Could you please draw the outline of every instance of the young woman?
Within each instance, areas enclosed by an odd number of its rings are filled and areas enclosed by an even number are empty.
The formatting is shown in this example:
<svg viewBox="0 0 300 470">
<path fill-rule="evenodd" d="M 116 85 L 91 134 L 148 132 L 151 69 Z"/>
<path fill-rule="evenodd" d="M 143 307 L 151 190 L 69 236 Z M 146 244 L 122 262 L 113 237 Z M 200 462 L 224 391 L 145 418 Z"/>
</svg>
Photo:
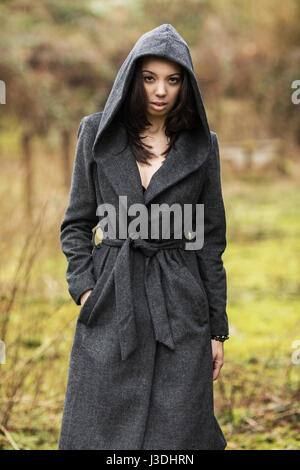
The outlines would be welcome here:
<svg viewBox="0 0 300 470">
<path fill-rule="evenodd" d="M 84 117 L 80 123 L 69 202 L 61 227 L 61 244 L 68 261 L 67 276 L 70 294 L 77 305 L 81 305 L 71 352 L 68 380 L 59 445 L 59 449 L 224 449 L 227 443 L 214 415 L 213 382 L 218 376 L 223 362 L 223 342 L 228 336 L 228 320 L 226 312 L 226 274 L 221 257 L 226 247 L 226 224 L 220 177 L 220 161 L 217 135 L 210 131 L 187 44 L 170 24 L 164 24 L 141 36 L 122 65 L 103 111 Z M 197 222 L 196 206 L 204 204 L 204 245 L 186 248 L 192 232 L 186 233 L 182 212 L 174 216 L 174 224 L 181 229 L 182 237 L 177 237 L 172 223 L 167 238 L 160 233 L 154 236 L 152 229 L 161 216 L 151 218 L 152 209 L 156 204 L 192 206 L 192 228 Z M 148 229 L 148 237 L 142 236 L 137 227 L 135 204 L 142 213 Z M 97 244 L 94 235 L 100 223 L 103 235 L 101 242 Z M 115 225 L 108 238 L 104 227 Z"/>
</svg>

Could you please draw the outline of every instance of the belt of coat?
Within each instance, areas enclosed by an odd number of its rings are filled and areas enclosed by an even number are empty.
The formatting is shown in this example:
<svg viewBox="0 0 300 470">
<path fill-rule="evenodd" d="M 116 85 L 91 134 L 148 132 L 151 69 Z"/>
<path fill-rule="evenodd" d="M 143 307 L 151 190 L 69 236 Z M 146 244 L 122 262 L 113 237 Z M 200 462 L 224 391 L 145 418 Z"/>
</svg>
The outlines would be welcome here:
<svg viewBox="0 0 300 470">
<path fill-rule="evenodd" d="M 136 233 L 131 233 L 126 240 L 103 238 L 101 243 L 107 245 L 121 248 L 116 260 L 114 267 L 114 273 L 117 327 L 118 331 L 122 360 L 124 360 L 137 348 L 137 336 L 132 289 L 131 264 L 130 249 L 139 249 L 145 256 L 145 289 L 154 330 L 155 339 L 172 350 L 176 350 L 173 338 L 171 326 L 169 320 L 160 277 L 160 266 L 156 255 L 161 250 L 173 248 L 180 248 L 184 249 L 184 240 L 182 239 L 160 241 L 156 243 L 143 239 Z"/>
</svg>

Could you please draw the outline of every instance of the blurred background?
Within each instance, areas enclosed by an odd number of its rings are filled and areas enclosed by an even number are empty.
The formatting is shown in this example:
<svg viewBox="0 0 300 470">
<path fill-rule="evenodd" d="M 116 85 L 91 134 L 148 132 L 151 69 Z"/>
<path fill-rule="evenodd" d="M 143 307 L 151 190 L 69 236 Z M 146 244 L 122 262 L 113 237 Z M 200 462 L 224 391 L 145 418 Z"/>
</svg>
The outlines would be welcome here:
<svg viewBox="0 0 300 470">
<path fill-rule="evenodd" d="M 0 6 L 0 189 L 1 205 L 0 250 L 0 449 L 57 449 L 68 369 L 68 361 L 79 308 L 69 296 L 65 279 L 66 261 L 60 247 L 59 228 L 67 204 L 78 126 L 83 116 L 102 110 L 120 66 L 141 34 L 164 23 L 171 23 L 188 43 L 211 129 L 218 134 L 220 148 L 223 192 L 227 218 L 227 251 L 222 255 L 228 278 L 228 311 L 231 339 L 224 344 L 225 362 L 219 380 L 214 383 L 215 412 L 228 442 L 228 449 L 299 449 L 300 275 L 300 222 L 299 218 L 300 142 L 300 105 L 292 97 L 294 80 L 300 80 L 300 0 L 226 0 L 122 0 L 39 0 L 2 0 Z"/>
</svg>

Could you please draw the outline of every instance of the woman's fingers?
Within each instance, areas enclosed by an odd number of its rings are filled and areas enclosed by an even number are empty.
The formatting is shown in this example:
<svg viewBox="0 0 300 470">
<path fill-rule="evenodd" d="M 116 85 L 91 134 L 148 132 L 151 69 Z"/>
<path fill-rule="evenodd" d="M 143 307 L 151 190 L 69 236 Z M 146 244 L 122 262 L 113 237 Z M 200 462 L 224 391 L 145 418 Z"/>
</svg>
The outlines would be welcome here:
<svg viewBox="0 0 300 470">
<path fill-rule="evenodd" d="M 216 380 L 218 377 L 221 369 L 223 365 L 223 361 L 219 360 L 214 360 L 213 365 L 213 380 Z"/>
<path fill-rule="evenodd" d="M 224 354 L 223 343 L 218 341 L 212 340 L 212 347 L 213 367 L 213 380 L 216 380 L 218 377 L 224 361 Z"/>
<path fill-rule="evenodd" d="M 81 305 L 82 307 L 89 296 L 91 294 L 92 290 L 89 290 L 85 292 L 81 297 Z"/>
</svg>

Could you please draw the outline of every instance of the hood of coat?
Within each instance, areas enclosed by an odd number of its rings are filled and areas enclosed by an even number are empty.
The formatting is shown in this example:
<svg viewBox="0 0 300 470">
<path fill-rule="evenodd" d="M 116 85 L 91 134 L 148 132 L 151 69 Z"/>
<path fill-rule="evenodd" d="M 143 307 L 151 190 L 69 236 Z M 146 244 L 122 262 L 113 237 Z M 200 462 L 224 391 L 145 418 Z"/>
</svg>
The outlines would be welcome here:
<svg viewBox="0 0 300 470">
<path fill-rule="evenodd" d="M 100 144 L 104 135 L 109 128 L 126 95 L 129 86 L 134 74 L 135 64 L 138 58 L 150 54 L 162 57 L 178 63 L 188 71 L 190 80 L 193 90 L 196 104 L 202 126 L 202 128 L 198 134 L 198 139 L 201 135 L 201 142 L 195 142 L 195 148 L 201 149 L 202 161 L 208 155 L 212 147 L 211 135 L 205 110 L 195 74 L 191 56 L 188 45 L 171 24 L 163 24 L 150 31 L 147 32 L 140 37 L 124 61 L 117 75 L 105 105 L 97 131 L 93 147 L 94 156 L 100 155 Z M 186 136 L 188 141 L 190 136 Z"/>
</svg>

